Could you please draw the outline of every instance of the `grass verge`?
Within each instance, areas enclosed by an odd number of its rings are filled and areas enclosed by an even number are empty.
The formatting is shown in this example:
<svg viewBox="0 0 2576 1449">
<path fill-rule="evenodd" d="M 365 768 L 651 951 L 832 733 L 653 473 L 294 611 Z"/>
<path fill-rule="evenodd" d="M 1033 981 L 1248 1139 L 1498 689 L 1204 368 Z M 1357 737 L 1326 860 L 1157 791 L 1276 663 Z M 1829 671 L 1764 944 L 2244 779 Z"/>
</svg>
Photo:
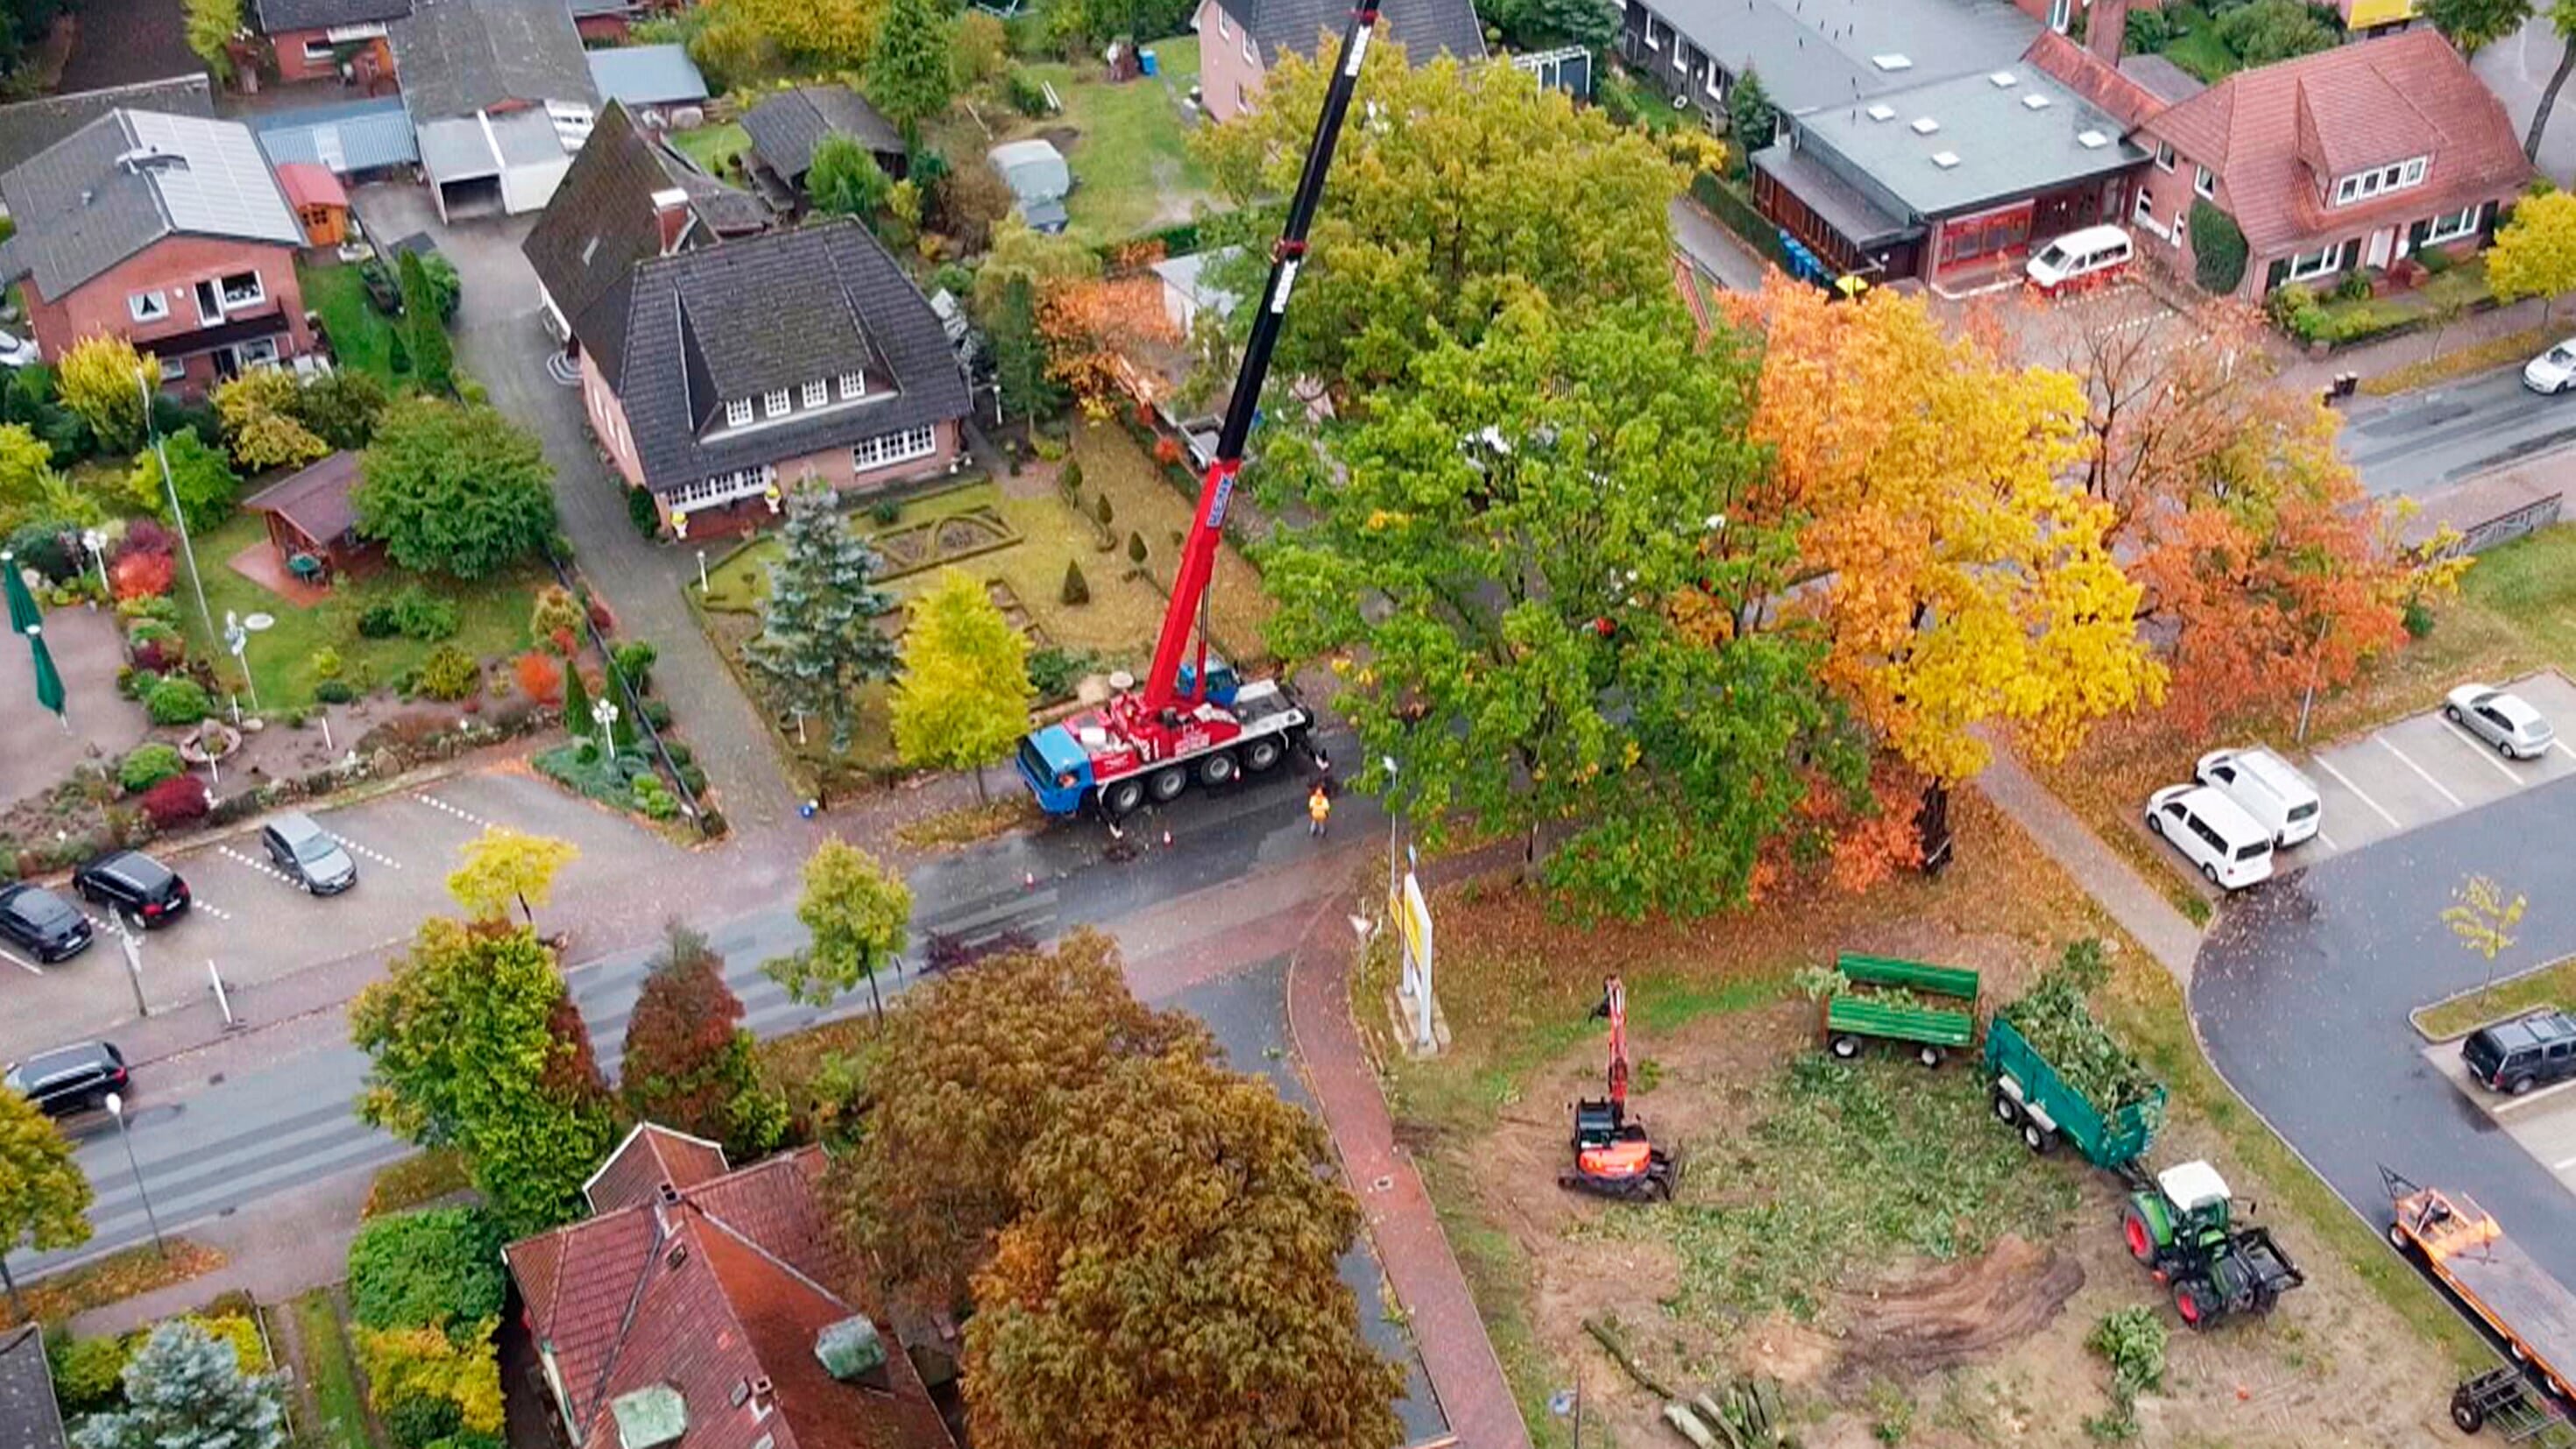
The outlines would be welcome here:
<svg viewBox="0 0 2576 1449">
<path fill-rule="evenodd" d="M 2366 395 L 2385 396 L 2421 388 L 2452 379 L 2525 361 L 2543 350 L 2551 340 L 2547 329 L 2535 327 L 2457 349 L 2361 379 L 2357 390 Z"/>
<path fill-rule="evenodd" d="M 703 126 L 693 130 L 668 132 L 668 139 L 676 148 L 710 174 L 719 178 L 732 178 L 736 160 L 751 147 L 747 129 L 737 122 Z"/>
<path fill-rule="evenodd" d="M 316 1422 L 303 1442 L 307 1449 L 372 1449 L 373 1442 L 354 1360 L 329 1289 L 315 1289 L 295 1298 L 290 1305 L 303 1355 L 302 1378 L 314 1406 Z"/>
<path fill-rule="evenodd" d="M 451 1148 L 435 1148 L 410 1155 L 380 1170 L 373 1179 L 359 1216 L 366 1220 L 407 1210 L 471 1187 L 470 1170 L 461 1153 Z"/>
<path fill-rule="evenodd" d="M 1033 798 L 1015 793 L 988 802 L 952 808 L 900 825 L 894 833 L 899 843 L 911 849 L 927 851 L 955 849 L 988 840 L 1040 820 Z"/>
<path fill-rule="evenodd" d="M 2570 957 L 2492 984 L 2491 988 L 2461 994 L 2417 1009 L 2410 1018 L 2417 1031 L 2430 1041 L 2440 1042 L 2465 1036 L 2483 1025 L 2543 1008 L 2576 1006 L 2576 957 Z"/>
<path fill-rule="evenodd" d="M 320 317 L 339 366 L 372 373 L 390 389 L 402 381 L 393 364 L 394 321 L 374 308 L 357 266 L 337 263 L 298 264 L 298 273 L 306 306 Z"/>
<path fill-rule="evenodd" d="M 223 1266 L 227 1258 L 219 1250 L 180 1236 L 166 1239 L 166 1254 L 147 1244 L 125 1248 L 85 1264 L 20 1286 L 18 1296 L 24 1306 L 0 1301 L 0 1328 L 30 1321 L 59 1324 L 87 1311 L 203 1276 Z"/>
</svg>

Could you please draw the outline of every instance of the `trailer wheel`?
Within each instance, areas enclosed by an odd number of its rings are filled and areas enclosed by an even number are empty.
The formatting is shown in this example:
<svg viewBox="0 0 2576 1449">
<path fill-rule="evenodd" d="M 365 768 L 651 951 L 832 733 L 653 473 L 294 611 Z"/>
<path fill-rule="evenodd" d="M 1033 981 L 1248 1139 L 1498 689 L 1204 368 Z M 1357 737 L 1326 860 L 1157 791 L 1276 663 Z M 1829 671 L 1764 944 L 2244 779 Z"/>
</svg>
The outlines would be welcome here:
<svg viewBox="0 0 2576 1449">
<path fill-rule="evenodd" d="M 2400 1224 L 2392 1222 L 2386 1232 L 2387 1239 L 2391 1246 L 2403 1256 L 2412 1258 L 2416 1251 L 2415 1245 Z"/>
<path fill-rule="evenodd" d="M 1183 793 L 1188 783 L 1188 770 L 1182 766 L 1170 766 L 1156 773 L 1150 780 L 1150 791 L 1156 803 L 1169 803 Z"/>
<path fill-rule="evenodd" d="M 1131 778 L 1119 781 L 1103 789 L 1100 796 L 1102 807 L 1113 820 L 1131 813 L 1141 805 L 1144 791 L 1141 782 Z"/>
<path fill-rule="evenodd" d="M 2021 1134 L 2026 1146 L 2035 1154 L 2046 1156 L 2056 1144 L 2057 1134 L 2034 1121 L 2024 1120 L 2021 1125 Z"/>
<path fill-rule="evenodd" d="M 2124 1242 L 2133 1259 L 2142 1264 L 2152 1264 L 2156 1256 L 2156 1246 L 2153 1233 L 2143 1215 L 2134 1203 L 2124 1205 L 2122 1216 L 2122 1233 Z"/>
<path fill-rule="evenodd" d="M 2486 1421 L 2486 1414 L 2483 1408 L 2463 1391 L 2455 1392 L 2450 1405 L 2450 1417 L 2455 1426 L 2465 1435 L 2474 1436 L 2480 1432 Z"/>
<path fill-rule="evenodd" d="M 2530 1363 L 2529 1354 L 2519 1340 L 2508 1338 L 2506 1344 L 2509 1357 L 2515 1364 L 2526 1365 Z"/>
<path fill-rule="evenodd" d="M 1998 1085 L 1992 1094 L 1992 1106 L 1997 1119 L 2009 1127 L 2019 1127 L 2022 1114 L 2018 1104 L 2010 1094 Z"/>
<path fill-rule="evenodd" d="M 1275 737 L 1256 738 L 1245 746 L 1243 754 L 1243 767 L 1247 773 L 1263 773 L 1276 766 L 1284 754 L 1283 747 Z"/>
<path fill-rule="evenodd" d="M 1212 788 L 1224 785 L 1235 779 L 1238 767 L 1235 758 L 1229 753 L 1220 752 L 1209 756 L 1200 764 L 1198 772 L 1201 784 Z"/>
<path fill-rule="evenodd" d="M 2213 1310 L 2215 1305 L 2208 1298 L 2206 1285 L 2195 1279 L 2182 1279 L 2174 1284 L 2172 1292 L 2173 1301 L 2178 1315 L 2187 1326 L 2197 1331 L 2205 1331 L 2213 1324 L 2217 1315 Z"/>
<path fill-rule="evenodd" d="M 1848 1033 L 1841 1033 L 1831 1037 L 1828 1044 L 1829 1050 L 1834 1057 L 1843 1060 L 1851 1060 L 1857 1058 L 1861 1050 L 1861 1043 L 1858 1037 Z"/>
<path fill-rule="evenodd" d="M 1928 1069 L 1936 1069 L 1944 1062 L 1944 1052 L 1938 1045 L 1926 1044 L 1917 1047 L 1916 1058 L 1921 1065 Z"/>
</svg>

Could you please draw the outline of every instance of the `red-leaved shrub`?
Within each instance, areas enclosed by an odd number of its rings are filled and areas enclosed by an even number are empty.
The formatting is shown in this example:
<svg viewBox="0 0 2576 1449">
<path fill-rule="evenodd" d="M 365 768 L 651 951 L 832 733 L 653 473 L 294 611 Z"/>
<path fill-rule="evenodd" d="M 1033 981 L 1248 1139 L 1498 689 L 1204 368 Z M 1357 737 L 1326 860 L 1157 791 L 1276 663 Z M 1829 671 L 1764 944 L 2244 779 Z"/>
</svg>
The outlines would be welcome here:
<svg viewBox="0 0 2576 1449">
<path fill-rule="evenodd" d="M 210 809 L 204 782 L 193 776 L 184 774 L 164 780 L 150 788 L 141 798 L 141 808 L 155 827 L 165 831 L 203 819 Z"/>
<path fill-rule="evenodd" d="M 541 651 L 531 651 L 519 657 L 514 666 L 515 678 L 522 692 L 532 699 L 550 704 L 559 700 L 563 683 L 562 666 L 554 657 Z"/>
<path fill-rule="evenodd" d="M 1158 462 L 1167 465 L 1176 465 L 1182 461 L 1183 453 L 1180 443 L 1174 438 L 1167 436 L 1157 437 L 1154 449 L 1154 456 Z"/>
<path fill-rule="evenodd" d="M 589 618 L 593 627 L 602 633 L 613 633 L 616 628 L 615 617 L 604 600 L 595 597 L 590 600 L 588 610 Z"/>
<path fill-rule="evenodd" d="M 185 647 L 176 640 L 150 639 L 136 646 L 132 652 L 132 664 L 137 669 L 159 674 L 167 674 L 181 667 L 185 661 Z"/>
<path fill-rule="evenodd" d="M 165 553 L 131 553 L 112 565 L 110 574 L 113 593 L 118 600 L 163 596 L 171 592 L 175 578 L 175 566 L 172 557 Z"/>
<path fill-rule="evenodd" d="M 172 555 L 176 548 L 176 540 L 169 529 L 152 519 L 139 518 L 129 522 L 123 535 L 109 550 L 111 565 L 135 554 Z"/>
</svg>

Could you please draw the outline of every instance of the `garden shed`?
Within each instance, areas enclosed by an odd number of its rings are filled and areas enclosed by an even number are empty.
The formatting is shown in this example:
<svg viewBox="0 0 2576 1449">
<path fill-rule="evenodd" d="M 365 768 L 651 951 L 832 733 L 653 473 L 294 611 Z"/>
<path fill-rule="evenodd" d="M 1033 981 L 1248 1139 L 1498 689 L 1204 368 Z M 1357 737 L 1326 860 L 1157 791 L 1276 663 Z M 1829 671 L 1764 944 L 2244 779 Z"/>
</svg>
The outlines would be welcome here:
<svg viewBox="0 0 2576 1449">
<path fill-rule="evenodd" d="M 343 450 L 331 454 L 252 496 L 243 507 L 262 518 L 278 570 L 289 580 L 308 585 L 373 567 L 380 560 L 380 547 L 358 536 L 353 491 L 359 480 L 359 454 Z"/>
</svg>

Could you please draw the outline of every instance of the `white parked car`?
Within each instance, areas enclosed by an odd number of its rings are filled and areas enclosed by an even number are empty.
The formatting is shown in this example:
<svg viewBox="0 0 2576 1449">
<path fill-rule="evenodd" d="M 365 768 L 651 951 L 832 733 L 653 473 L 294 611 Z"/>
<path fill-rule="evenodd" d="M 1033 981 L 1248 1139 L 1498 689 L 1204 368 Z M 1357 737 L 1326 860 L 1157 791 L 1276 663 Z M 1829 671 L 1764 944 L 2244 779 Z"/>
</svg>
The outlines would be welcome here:
<svg viewBox="0 0 2576 1449">
<path fill-rule="evenodd" d="M 40 352 L 34 341 L 0 329 L 0 367 L 19 368 L 35 364 L 41 361 Z"/>
<path fill-rule="evenodd" d="M 2532 759 L 2547 753 L 2555 738 L 2551 724 L 2518 695 L 2473 682 L 2456 687 L 2446 697 L 2444 717 L 2511 759 Z"/>
<path fill-rule="evenodd" d="M 2315 836 L 2320 825 L 2321 799 L 2314 785 L 2301 772 L 2270 750 L 2258 747 L 2215 751 L 2201 757 L 2195 769 L 2195 779 L 2225 795 L 2271 833 L 2276 848 L 2295 846 Z"/>
<path fill-rule="evenodd" d="M 2030 284 L 2051 295 L 2073 288 L 2094 285 L 2114 279 L 2126 270 L 2133 257 L 2133 244 L 2128 234 L 2117 225 L 2102 224 L 2082 228 L 2059 236 L 2037 250 L 2026 263 L 2025 274 Z"/>
<path fill-rule="evenodd" d="M 2555 394 L 2576 384 L 2576 337 L 2561 342 L 2528 363 L 2522 373 L 2525 387 L 2543 394 Z"/>
<path fill-rule="evenodd" d="M 2269 878 L 2272 872 L 2273 841 L 2270 833 L 2241 808 L 2209 785 L 2188 784 L 2166 787 L 2151 795 L 2146 818 L 2149 829 L 2172 845 L 2210 881 L 2227 890 L 2239 890 Z"/>
</svg>

